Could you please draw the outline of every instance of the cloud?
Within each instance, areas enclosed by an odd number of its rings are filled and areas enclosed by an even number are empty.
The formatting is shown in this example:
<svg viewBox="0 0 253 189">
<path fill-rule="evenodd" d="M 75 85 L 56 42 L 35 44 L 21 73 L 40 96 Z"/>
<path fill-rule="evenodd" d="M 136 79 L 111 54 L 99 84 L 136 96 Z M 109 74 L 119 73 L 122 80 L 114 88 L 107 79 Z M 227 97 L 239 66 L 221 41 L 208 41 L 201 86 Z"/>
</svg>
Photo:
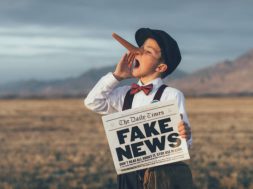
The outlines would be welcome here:
<svg viewBox="0 0 253 189">
<path fill-rule="evenodd" d="M 181 68 L 190 71 L 195 70 L 204 65 L 209 65 L 216 62 L 221 58 L 234 57 L 245 51 L 252 46 L 251 42 L 253 38 L 252 34 L 253 30 L 252 19 L 253 15 L 252 8 L 253 2 L 249 0 L 242 1 L 232 0 L 217 1 L 219 0 L 205 1 L 195 0 L 191 1 L 185 0 L 180 1 L 170 0 L 153 1 L 153 0 L 126 1 L 120 0 L 91 0 L 15 0 L 11 1 L 0 1 L 0 80 L 6 80 L 6 68 L 10 70 L 8 78 L 18 79 L 23 78 L 25 74 L 19 76 L 18 71 L 24 66 L 23 71 L 29 70 L 27 77 L 63 77 L 71 75 L 78 75 L 92 66 L 101 66 L 116 63 L 125 50 L 110 36 L 113 31 L 117 33 L 134 43 L 134 32 L 140 27 L 147 27 L 163 29 L 177 39 L 183 54 L 183 60 Z M 43 70 L 48 73 L 40 73 L 36 66 L 41 65 L 44 61 Z M 57 65 L 61 67 L 61 72 L 58 71 Z M 92 62 L 92 64 L 83 64 L 83 62 Z"/>
<path fill-rule="evenodd" d="M 22 35 L 20 34 L 14 33 L 10 30 L 11 36 L 10 34 L 0 35 L 0 39 L 1 43 L 0 48 L 0 55 L 26 56 L 30 56 L 42 54 L 53 53 L 69 53 L 67 52 L 74 53 L 78 53 L 82 52 L 84 54 L 88 55 L 88 52 L 95 52 L 99 53 L 101 51 L 105 51 L 109 52 L 113 50 L 113 46 L 108 46 L 108 43 L 111 43 L 112 40 L 108 38 L 98 38 L 82 36 L 77 36 L 79 37 L 68 35 L 58 35 L 53 33 L 50 35 L 48 31 L 41 35 L 42 34 L 31 35 L 34 33 L 29 31 L 27 33 L 23 31 Z"/>
</svg>

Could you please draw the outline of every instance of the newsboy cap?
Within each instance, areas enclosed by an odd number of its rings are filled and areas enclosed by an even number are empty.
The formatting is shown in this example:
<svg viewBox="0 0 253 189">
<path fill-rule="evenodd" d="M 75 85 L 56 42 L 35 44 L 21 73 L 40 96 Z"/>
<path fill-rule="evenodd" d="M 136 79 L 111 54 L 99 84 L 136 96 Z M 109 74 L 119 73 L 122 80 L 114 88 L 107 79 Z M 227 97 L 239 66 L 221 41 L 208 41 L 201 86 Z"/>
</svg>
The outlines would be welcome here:
<svg viewBox="0 0 253 189">
<path fill-rule="evenodd" d="M 181 60 L 181 54 L 177 43 L 175 39 L 174 39 L 167 33 L 165 31 L 152 29 L 148 28 L 141 28 L 136 31 L 135 35 L 135 39 L 139 47 L 141 47 L 144 43 L 147 38 L 150 38 L 155 39 L 161 49 L 161 55 L 164 61 L 164 62 L 168 67 L 168 69 L 162 74 L 162 78 L 164 78 L 173 72 L 179 64 Z"/>
</svg>

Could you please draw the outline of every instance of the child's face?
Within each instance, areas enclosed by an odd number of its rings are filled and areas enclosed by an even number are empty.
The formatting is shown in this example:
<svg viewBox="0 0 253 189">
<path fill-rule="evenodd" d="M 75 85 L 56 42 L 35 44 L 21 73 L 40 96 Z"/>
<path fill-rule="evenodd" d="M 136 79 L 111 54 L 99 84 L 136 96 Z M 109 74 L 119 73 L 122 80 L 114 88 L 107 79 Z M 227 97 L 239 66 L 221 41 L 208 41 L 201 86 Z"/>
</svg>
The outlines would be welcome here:
<svg viewBox="0 0 253 189">
<path fill-rule="evenodd" d="M 149 75 L 153 75 L 156 71 L 157 66 L 158 66 L 161 61 L 161 50 L 159 46 L 155 40 L 151 38 L 148 38 L 144 43 L 141 48 L 142 49 L 141 53 L 137 54 L 135 58 L 135 66 L 134 66 L 132 71 L 132 75 L 137 78 L 148 77 Z"/>
</svg>

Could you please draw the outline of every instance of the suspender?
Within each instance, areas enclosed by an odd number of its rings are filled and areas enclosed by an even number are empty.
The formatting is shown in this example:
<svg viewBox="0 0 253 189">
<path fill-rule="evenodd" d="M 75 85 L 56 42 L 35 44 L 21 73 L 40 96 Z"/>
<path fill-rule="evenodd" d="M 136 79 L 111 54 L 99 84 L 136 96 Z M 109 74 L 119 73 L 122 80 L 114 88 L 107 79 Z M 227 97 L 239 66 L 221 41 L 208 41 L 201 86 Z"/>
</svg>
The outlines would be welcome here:
<svg viewBox="0 0 253 189">
<path fill-rule="evenodd" d="M 164 90 L 167 86 L 168 85 L 162 84 L 164 85 L 160 86 L 155 95 L 153 100 L 161 101 L 160 100 L 160 99 L 162 95 Z"/>
<path fill-rule="evenodd" d="M 129 109 L 131 109 L 132 105 L 132 103 L 134 95 L 130 94 L 131 88 L 126 94 L 123 105 L 122 111 Z M 159 101 L 165 88 L 168 87 L 164 84 L 160 86 L 155 95 L 153 99 L 153 100 L 157 100 Z"/>
<path fill-rule="evenodd" d="M 122 111 L 129 109 L 131 109 L 132 105 L 132 101 L 133 101 L 134 94 L 130 94 L 131 88 L 126 94 L 124 101 L 124 102 L 123 106 Z"/>
</svg>

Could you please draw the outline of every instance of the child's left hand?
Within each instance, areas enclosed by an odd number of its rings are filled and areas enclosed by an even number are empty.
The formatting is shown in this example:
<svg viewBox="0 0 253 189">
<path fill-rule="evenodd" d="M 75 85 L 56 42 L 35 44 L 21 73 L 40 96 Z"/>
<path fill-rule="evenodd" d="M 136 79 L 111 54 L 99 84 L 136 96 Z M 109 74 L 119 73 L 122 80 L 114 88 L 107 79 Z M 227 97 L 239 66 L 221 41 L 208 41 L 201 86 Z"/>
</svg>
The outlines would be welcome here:
<svg viewBox="0 0 253 189">
<path fill-rule="evenodd" d="M 182 113 L 181 116 L 181 121 L 179 122 L 178 129 L 179 133 L 181 137 L 187 139 L 185 140 L 189 140 L 191 137 L 191 129 L 186 122 L 184 122 L 182 118 Z"/>
</svg>

